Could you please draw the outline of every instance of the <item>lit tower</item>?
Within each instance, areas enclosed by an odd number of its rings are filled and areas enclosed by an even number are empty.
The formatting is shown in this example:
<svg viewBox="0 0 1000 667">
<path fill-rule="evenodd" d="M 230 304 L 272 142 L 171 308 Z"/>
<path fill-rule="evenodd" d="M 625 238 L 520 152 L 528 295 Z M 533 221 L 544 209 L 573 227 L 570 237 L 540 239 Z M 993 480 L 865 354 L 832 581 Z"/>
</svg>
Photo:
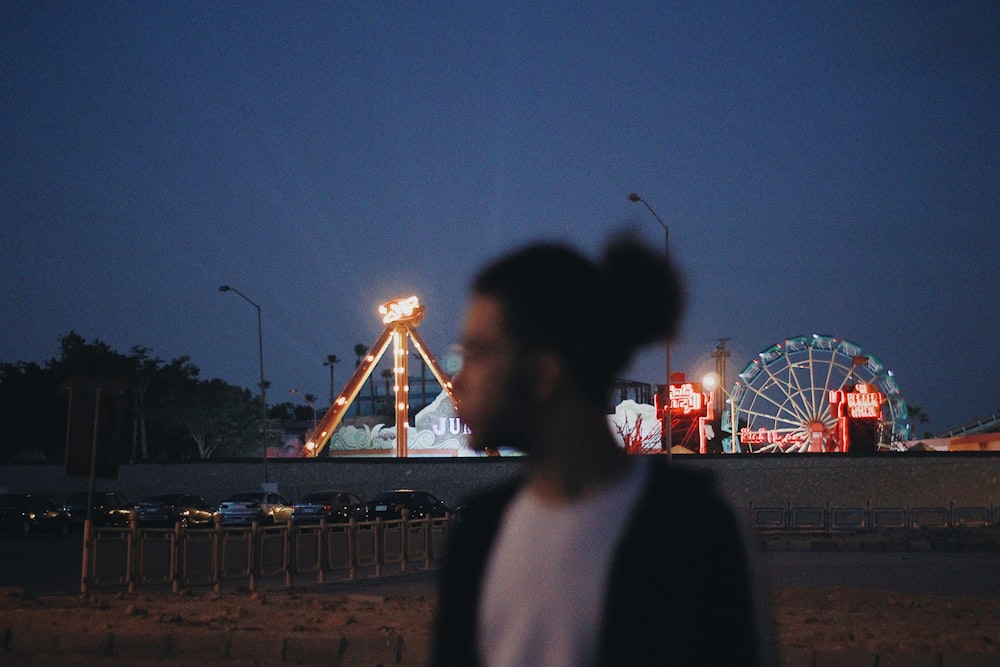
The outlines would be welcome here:
<svg viewBox="0 0 1000 667">
<path fill-rule="evenodd" d="M 396 457 L 408 456 L 409 389 L 408 344 L 411 340 L 416 349 L 451 400 L 455 402 L 450 378 L 445 374 L 416 331 L 417 327 L 423 318 L 424 308 L 415 296 L 393 300 L 382 305 L 378 309 L 385 327 L 382 333 L 359 364 L 343 390 L 308 438 L 298 456 L 303 457 L 316 457 L 326 444 L 389 346 L 393 344 L 393 370 L 395 405 L 396 441 Z"/>
<path fill-rule="evenodd" d="M 718 376 L 718 386 L 713 393 L 712 400 L 716 406 L 721 406 L 723 399 L 722 388 L 726 387 L 726 360 L 730 355 L 730 351 L 725 348 L 725 343 L 732 338 L 728 337 L 722 337 L 717 339 L 718 343 L 715 348 L 710 354 L 716 361 L 716 367 L 715 371 Z M 722 412 L 721 407 L 717 407 L 717 413 L 721 416 Z"/>
</svg>

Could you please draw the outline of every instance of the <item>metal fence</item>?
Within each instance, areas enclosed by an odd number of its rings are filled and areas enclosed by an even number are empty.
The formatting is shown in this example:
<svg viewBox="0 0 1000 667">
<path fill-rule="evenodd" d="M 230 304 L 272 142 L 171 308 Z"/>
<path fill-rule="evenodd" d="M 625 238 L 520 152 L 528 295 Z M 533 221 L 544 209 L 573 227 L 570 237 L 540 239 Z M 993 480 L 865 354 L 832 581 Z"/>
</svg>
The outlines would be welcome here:
<svg viewBox="0 0 1000 667">
<path fill-rule="evenodd" d="M 123 588 L 131 592 L 144 588 L 168 589 L 176 592 L 205 586 L 220 591 L 227 585 L 255 592 L 263 581 L 271 588 L 404 573 L 414 567 L 433 570 L 446 555 L 452 516 L 327 524 L 286 524 L 271 526 L 228 527 L 217 520 L 213 528 L 142 528 L 133 521 L 128 527 L 85 528 L 81 592 L 102 588 Z M 871 532 L 899 529 L 937 529 L 1000 526 L 1000 506 L 961 506 L 951 503 L 947 507 L 907 506 L 876 506 L 870 501 L 858 506 L 836 506 L 748 505 L 746 519 L 750 531 L 758 535 L 777 532 L 826 533 Z"/>
<path fill-rule="evenodd" d="M 85 526 L 81 589 L 83 593 L 102 588 L 123 588 L 130 592 L 143 588 L 166 588 L 175 592 L 208 586 L 219 592 L 226 584 L 256 592 L 263 581 L 270 587 L 291 588 L 298 583 L 320 583 L 407 572 L 412 567 L 431 569 L 445 556 L 452 518 L 448 516 L 343 523 L 260 525 L 255 523 L 247 527 L 223 526 L 219 520 L 210 528 L 186 528 L 178 524 L 172 528 L 142 527 L 133 522 L 129 526 L 92 528 L 89 524 Z"/>
<path fill-rule="evenodd" d="M 875 506 L 869 501 L 862 506 L 833 506 L 829 503 L 822 506 L 756 506 L 752 504 L 748 507 L 747 522 L 752 532 L 785 531 L 821 531 L 825 532 L 872 531 L 892 529 L 945 528 L 968 528 L 1000 525 L 1000 506 L 961 506 L 951 503 L 946 507 L 902 506 Z"/>
</svg>

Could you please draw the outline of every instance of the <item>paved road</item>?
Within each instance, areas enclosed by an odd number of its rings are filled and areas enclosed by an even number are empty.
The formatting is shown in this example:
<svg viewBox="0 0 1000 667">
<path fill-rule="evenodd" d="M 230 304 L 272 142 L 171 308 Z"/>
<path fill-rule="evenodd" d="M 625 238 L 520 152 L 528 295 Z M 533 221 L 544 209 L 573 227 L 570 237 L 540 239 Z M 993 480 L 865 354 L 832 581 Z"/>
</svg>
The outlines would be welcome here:
<svg viewBox="0 0 1000 667">
<path fill-rule="evenodd" d="M 832 587 L 846 586 L 912 593 L 927 593 L 941 595 L 1000 595 L 1000 553 L 909 552 L 883 553 L 847 552 L 842 553 L 785 551 L 758 554 L 764 573 L 766 583 L 777 586 L 809 586 Z"/>
<path fill-rule="evenodd" d="M 911 552 L 871 553 L 859 552 L 763 551 L 755 554 L 765 584 L 776 586 L 851 586 L 863 588 L 946 595 L 1000 595 L 1000 552 L 961 553 L 955 552 Z M 82 556 L 82 539 L 78 536 L 61 539 L 55 537 L 37 536 L 25 539 L 3 536 L 0 540 L 0 586 L 24 586 L 37 593 L 77 593 L 80 589 L 80 572 Z M 433 590 L 434 576 L 414 566 L 410 575 L 385 577 L 381 580 L 366 577 L 354 582 L 337 582 L 324 585 L 376 591 L 413 589 L 428 592 Z M 303 587 L 318 587 L 313 576 L 299 578 L 296 583 Z M 262 588 L 284 586 L 281 578 L 260 583 Z"/>
</svg>

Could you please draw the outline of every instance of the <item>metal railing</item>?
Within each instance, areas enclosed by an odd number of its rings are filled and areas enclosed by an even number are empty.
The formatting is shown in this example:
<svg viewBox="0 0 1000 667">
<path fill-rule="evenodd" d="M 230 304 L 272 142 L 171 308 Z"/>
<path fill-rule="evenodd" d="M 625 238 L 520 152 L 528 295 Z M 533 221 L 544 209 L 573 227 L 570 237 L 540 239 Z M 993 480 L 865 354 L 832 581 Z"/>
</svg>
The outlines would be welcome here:
<svg viewBox="0 0 1000 667">
<path fill-rule="evenodd" d="M 219 593 L 227 583 L 255 592 L 264 580 L 271 587 L 293 588 L 297 582 L 324 583 L 335 579 L 352 580 L 362 576 L 378 577 L 405 572 L 415 565 L 430 570 L 446 555 L 451 516 L 409 519 L 405 511 L 403 518 L 342 523 L 260 525 L 255 523 L 248 527 L 223 526 L 219 516 L 211 528 L 188 528 L 178 524 L 171 528 L 139 526 L 134 519 L 129 526 L 95 528 L 85 523 L 81 589 L 82 594 L 98 588 L 123 588 L 132 593 L 141 588 L 168 588 L 174 592 L 209 586 Z"/>
<path fill-rule="evenodd" d="M 749 504 L 747 512 L 747 523 L 750 530 L 756 532 L 781 531 L 785 532 L 808 531 L 837 532 L 855 531 L 860 532 L 893 529 L 942 528 L 969 528 L 995 526 L 1000 525 L 1000 506 L 959 506 L 953 502 L 944 507 L 912 506 L 874 506 L 870 500 L 862 506 L 833 506 L 829 503 L 821 506 L 793 506 L 789 504 L 760 506 Z"/>
</svg>

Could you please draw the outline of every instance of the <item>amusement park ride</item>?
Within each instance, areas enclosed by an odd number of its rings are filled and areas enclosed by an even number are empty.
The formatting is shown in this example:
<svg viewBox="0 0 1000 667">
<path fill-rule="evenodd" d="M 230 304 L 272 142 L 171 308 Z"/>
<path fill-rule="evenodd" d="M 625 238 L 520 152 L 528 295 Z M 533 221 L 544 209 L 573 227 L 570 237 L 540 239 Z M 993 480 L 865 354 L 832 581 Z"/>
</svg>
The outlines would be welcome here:
<svg viewBox="0 0 1000 667">
<path fill-rule="evenodd" d="M 900 449 L 909 436 L 908 410 L 892 373 L 875 357 L 866 353 L 855 343 L 829 336 L 814 335 L 790 338 L 761 352 L 742 369 L 729 392 L 722 388 L 718 372 L 709 375 L 704 383 L 671 383 L 671 415 L 677 431 L 697 434 L 699 441 L 684 446 L 705 454 L 713 425 L 723 432 L 721 447 L 722 453 L 783 453 L 873 451 Z M 712 353 L 723 364 L 727 355 Z"/>
<path fill-rule="evenodd" d="M 787 339 L 762 351 L 739 372 L 729 392 L 722 386 L 725 380 L 725 364 L 729 354 L 723 337 L 713 353 L 719 372 L 707 375 L 704 382 L 686 382 L 681 374 L 673 374 L 669 386 L 670 446 L 701 453 L 786 453 L 900 450 L 909 436 L 908 410 L 891 371 L 855 343 L 829 336 L 814 335 Z M 298 452 L 300 457 L 317 457 L 329 441 L 391 343 L 393 347 L 393 381 L 395 421 L 395 457 L 407 457 L 409 421 L 408 346 L 411 342 L 457 410 L 451 378 L 445 373 L 415 330 L 424 317 L 424 308 L 415 296 L 389 301 L 378 308 L 385 328 Z M 658 423 L 663 417 L 664 403 L 658 395 L 654 403 Z"/>
<path fill-rule="evenodd" d="M 396 457 L 406 457 L 408 453 L 407 425 L 409 421 L 408 342 L 412 340 L 414 346 L 452 402 L 455 403 L 451 380 L 441 368 L 415 329 L 423 319 L 424 309 L 416 296 L 394 300 L 383 304 L 379 309 L 385 327 L 365 358 L 359 364 L 341 392 L 322 419 L 308 436 L 298 457 L 317 457 L 341 422 L 352 403 L 388 348 L 389 344 L 393 344 L 393 369 L 396 424 L 405 426 L 396 430 Z"/>
</svg>

